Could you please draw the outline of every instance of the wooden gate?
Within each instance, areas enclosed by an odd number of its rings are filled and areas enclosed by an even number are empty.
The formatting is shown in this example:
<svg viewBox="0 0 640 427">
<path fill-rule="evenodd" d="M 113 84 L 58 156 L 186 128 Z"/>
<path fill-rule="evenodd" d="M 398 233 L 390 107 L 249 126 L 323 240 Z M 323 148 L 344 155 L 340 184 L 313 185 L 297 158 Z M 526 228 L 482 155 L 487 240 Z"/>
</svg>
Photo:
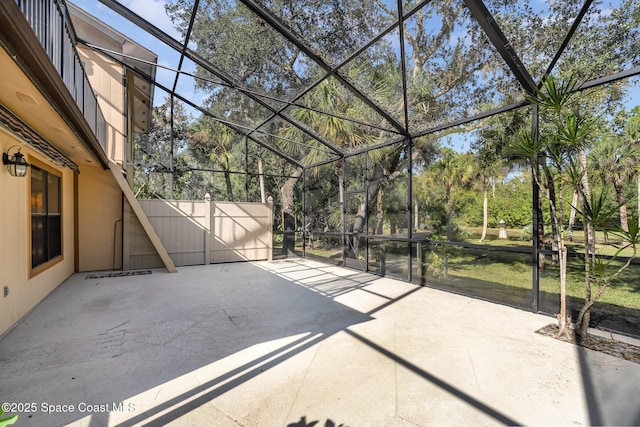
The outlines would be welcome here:
<svg viewBox="0 0 640 427">
<path fill-rule="evenodd" d="M 157 200 L 138 200 L 144 212 L 176 266 L 182 266 L 239 261 L 270 260 L 272 256 L 272 203 L 228 202 Z M 136 217 L 127 204 L 125 208 L 123 230 L 123 269 L 160 268 L 164 265 Z"/>
</svg>

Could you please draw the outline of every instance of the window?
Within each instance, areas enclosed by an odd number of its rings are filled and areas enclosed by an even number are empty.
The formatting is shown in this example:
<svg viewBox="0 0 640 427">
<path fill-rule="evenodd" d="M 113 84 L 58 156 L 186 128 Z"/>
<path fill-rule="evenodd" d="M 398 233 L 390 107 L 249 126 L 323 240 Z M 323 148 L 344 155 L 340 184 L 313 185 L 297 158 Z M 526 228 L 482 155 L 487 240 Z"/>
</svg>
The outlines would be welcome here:
<svg viewBox="0 0 640 427">
<path fill-rule="evenodd" d="M 41 266 L 62 255 L 61 202 L 61 179 L 58 175 L 32 164 L 31 177 L 31 235 L 32 269 Z"/>
</svg>

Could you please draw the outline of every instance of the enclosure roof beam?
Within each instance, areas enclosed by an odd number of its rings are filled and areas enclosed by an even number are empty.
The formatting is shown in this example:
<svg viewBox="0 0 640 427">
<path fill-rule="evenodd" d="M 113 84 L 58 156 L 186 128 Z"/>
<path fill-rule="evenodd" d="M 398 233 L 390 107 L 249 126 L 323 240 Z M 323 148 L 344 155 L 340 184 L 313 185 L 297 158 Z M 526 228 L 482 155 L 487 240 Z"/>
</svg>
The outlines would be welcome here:
<svg viewBox="0 0 640 427">
<path fill-rule="evenodd" d="M 472 15 L 479 24 L 502 57 L 516 78 L 527 93 L 532 95 L 537 93 L 537 87 L 533 79 L 511 45 L 482 0 L 463 0 Z"/>
<path fill-rule="evenodd" d="M 522 101 L 510 104 L 471 116 L 447 123 L 411 134 L 411 138 L 414 139 L 434 133 L 446 130 L 453 127 L 459 126 L 496 115 L 531 105 L 526 99 Z M 626 70 L 596 79 L 588 81 L 579 86 L 576 90 L 581 91 L 611 83 L 640 75 L 640 65 Z M 407 138 L 401 137 L 370 146 L 364 147 L 345 153 L 345 157 L 357 155 L 373 150 L 400 143 Z M 315 164 L 308 167 L 317 166 Z"/>
<path fill-rule="evenodd" d="M 334 70 L 338 70 L 360 55 L 391 32 L 399 27 L 401 21 L 397 20 L 396 21 L 380 32 L 375 37 L 355 51 L 334 68 Z M 287 102 L 285 103 L 296 106 L 300 106 L 295 103 L 325 80 L 331 76 L 331 72 L 326 74 L 310 85 L 293 99 L 291 103 Z M 424 6 L 432 2 L 434 0 L 423 0 L 416 5 L 404 15 L 403 22 L 414 14 Z M 404 135 L 404 131 L 393 130 L 371 125 L 354 120 L 349 120 L 353 122 L 393 133 Z M 301 106 L 303 108 L 307 108 L 311 111 L 328 114 L 306 106 Z M 272 116 L 263 121 L 262 125 L 271 120 Z M 347 120 L 348 119 L 335 115 L 331 115 L 331 116 Z M 279 112 L 283 112 L 286 107 L 279 109 Z"/>
<path fill-rule="evenodd" d="M 79 38 L 77 40 L 96 51 L 140 62 L 155 67 L 160 68 L 180 74 L 191 77 L 195 79 L 212 83 L 217 85 L 222 86 L 247 94 L 252 94 L 256 96 L 283 104 L 287 106 L 277 111 L 282 113 L 288 106 L 303 108 L 314 112 L 354 123 L 379 130 L 393 133 L 397 133 L 396 130 L 354 119 L 338 114 L 332 113 L 297 103 L 296 101 L 309 91 L 309 89 L 298 96 L 292 101 L 288 101 L 271 95 L 264 94 L 254 90 L 244 89 L 222 81 L 199 76 L 190 72 L 156 63 L 130 55 L 125 54 L 103 47 L 95 45 Z M 256 129 L 267 123 L 272 118 L 276 116 L 275 112 L 272 116 L 256 127 Z M 324 78 L 315 83 L 311 88 L 320 83 Z"/>
<path fill-rule="evenodd" d="M 584 83 L 576 89 L 580 91 L 603 85 L 615 82 L 616 81 L 640 75 L 640 66 L 636 66 L 629 69 L 623 71 L 599 78 L 588 81 Z"/>
<path fill-rule="evenodd" d="M 180 57 L 178 65 L 178 70 L 182 69 L 186 51 L 191 35 L 192 29 L 195 21 L 197 9 L 199 6 L 200 0 L 195 0 L 188 26 L 186 34 L 184 43 L 180 52 Z M 180 73 L 178 72 L 175 78 L 172 92 L 174 93 L 176 91 Z"/>
<path fill-rule="evenodd" d="M 115 0 L 98 0 L 128 20 L 141 28 L 178 52 L 183 50 L 184 45 L 166 33 Z M 241 91 L 239 87 L 230 76 L 206 59 L 189 49 L 185 48 L 185 56 L 209 72 L 215 75 L 226 83 L 232 88 Z M 342 151 L 337 147 L 295 120 L 285 115 L 279 114 L 281 118 L 338 154 L 342 155 Z M 274 113 L 277 111 L 258 96 L 245 92 L 245 94 L 265 108 Z"/>
<path fill-rule="evenodd" d="M 554 56 L 547 69 L 542 79 L 538 84 L 538 89 L 542 87 L 542 82 L 544 78 L 551 74 L 556 64 L 565 50 L 586 13 L 591 5 L 593 0 L 586 0 L 578 15 L 574 21 L 572 25 L 564 39 L 561 45 Z"/>
<path fill-rule="evenodd" d="M 403 126 L 386 111 L 367 96 L 355 87 L 337 70 L 333 68 L 318 54 L 310 47 L 304 43 L 282 22 L 276 17 L 253 0 L 240 0 L 243 4 L 262 19 L 275 30 L 282 35 L 328 73 L 336 78 L 346 87 L 371 108 L 373 109 L 403 134 L 407 132 Z"/>
<path fill-rule="evenodd" d="M 524 100 L 519 102 L 513 103 L 497 108 L 493 109 L 471 116 L 470 116 L 441 125 L 412 134 L 412 138 L 416 138 L 448 129 L 454 127 L 459 126 L 496 115 L 521 108 L 530 104 L 530 102 Z"/>
<path fill-rule="evenodd" d="M 360 148 L 360 149 L 349 152 L 345 157 L 351 157 L 357 155 L 363 154 L 370 151 L 387 147 L 392 145 L 399 144 L 404 142 L 408 142 L 408 137 L 403 136 L 398 138 L 390 140 L 380 143 L 365 147 Z"/>
<path fill-rule="evenodd" d="M 414 139 L 454 127 L 459 126 L 499 114 L 520 108 L 531 104 L 525 100 L 520 102 L 514 103 L 495 109 L 494 109 L 465 118 L 411 134 L 409 138 Z M 345 154 L 346 157 L 362 154 L 368 151 L 374 150 L 401 143 L 407 140 L 407 137 L 401 137 L 366 147 L 362 147 L 356 150 L 351 151 Z"/>
<path fill-rule="evenodd" d="M 302 167 L 302 164 L 288 155 L 273 147 L 248 134 L 240 128 L 226 121 L 219 118 L 206 109 L 196 104 L 184 97 L 178 94 L 172 94 L 177 98 L 209 117 L 223 124 L 243 136 L 247 138 L 280 157 L 281 157 L 297 167 Z M 162 85 L 155 84 L 159 87 L 165 90 Z"/>
<path fill-rule="evenodd" d="M 344 158 L 342 157 L 335 157 L 333 158 L 325 159 L 306 166 L 304 168 L 305 170 L 324 165 L 337 161 Z"/>
<path fill-rule="evenodd" d="M 298 167 L 303 167 L 301 163 L 281 151 L 266 144 L 258 139 L 249 135 L 238 126 L 225 120 L 219 118 L 209 111 L 201 106 L 184 97 L 177 93 L 173 93 L 173 96 L 188 105 L 196 109 L 207 116 L 223 124 L 243 136 L 248 138 L 254 142 L 278 156 L 283 158 L 292 164 Z M 129 68 L 125 63 L 114 56 L 98 49 L 96 49 L 121 65 L 131 70 L 135 73 L 142 79 L 168 93 L 172 93 L 169 89 L 163 85 L 155 81 L 148 76 L 140 73 L 133 69 Z"/>
<path fill-rule="evenodd" d="M 529 101 L 525 100 L 510 104 L 504 106 L 448 123 L 426 130 L 412 134 L 412 138 L 414 138 L 445 130 L 452 127 L 458 126 L 520 108 L 531 105 Z M 640 66 L 636 66 L 629 69 L 606 76 L 588 81 L 579 86 L 576 90 L 581 91 L 611 83 L 640 75 Z M 397 140 L 377 145 L 379 146 L 389 145 L 400 142 Z M 364 149 L 357 151 L 362 152 L 367 151 Z M 347 156 L 352 155 L 350 152 Z"/>
<path fill-rule="evenodd" d="M 402 83 L 403 109 L 406 133 L 406 135 L 409 135 L 409 120 L 407 88 L 407 79 L 406 56 L 404 40 L 404 18 L 402 18 L 399 26 L 399 39 L 400 49 L 401 69 Z M 397 0 L 399 15 L 403 16 L 403 0 Z M 408 232 L 412 232 L 410 228 Z"/>
</svg>

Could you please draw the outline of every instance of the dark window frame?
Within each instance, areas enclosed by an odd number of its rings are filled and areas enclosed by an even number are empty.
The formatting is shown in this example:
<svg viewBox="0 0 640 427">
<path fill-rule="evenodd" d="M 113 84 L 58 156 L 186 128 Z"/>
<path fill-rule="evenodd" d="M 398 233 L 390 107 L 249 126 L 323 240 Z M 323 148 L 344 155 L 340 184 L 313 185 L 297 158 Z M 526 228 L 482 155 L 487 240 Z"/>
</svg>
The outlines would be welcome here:
<svg viewBox="0 0 640 427">
<path fill-rule="evenodd" d="M 62 220 L 63 181 L 62 173 L 53 169 L 42 163 L 36 161 L 32 161 L 29 191 L 30 200 L 29 207 L 30 241 L 30 276 L 32 277 L 63 260 L 63 225 Z M 36 178 L 40 178 L 40 188 L 38 188 Z"/>
</svg>

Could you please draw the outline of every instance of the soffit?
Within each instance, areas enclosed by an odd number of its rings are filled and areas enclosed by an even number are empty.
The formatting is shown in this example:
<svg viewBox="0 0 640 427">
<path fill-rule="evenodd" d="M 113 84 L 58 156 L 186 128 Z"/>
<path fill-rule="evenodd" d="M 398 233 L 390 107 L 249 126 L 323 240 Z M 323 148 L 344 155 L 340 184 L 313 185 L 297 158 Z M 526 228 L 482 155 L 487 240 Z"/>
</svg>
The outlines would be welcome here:
<svg viewBox="0 0 640 427">
<path fill-rule="evenodd" d="M 50 104 L 46 98 L 23 72 L 15 61 L 4 48 L 0 48 L 0 67 L 3 71 L 3 76 L 0 80 L 0 103 L 21 119 L 30 127 L 50 143 L 56 147 L 67 157 L 79 165 L 97 164 L 97 162 L 85 148 L 73 130 Z"/>
</svg>

